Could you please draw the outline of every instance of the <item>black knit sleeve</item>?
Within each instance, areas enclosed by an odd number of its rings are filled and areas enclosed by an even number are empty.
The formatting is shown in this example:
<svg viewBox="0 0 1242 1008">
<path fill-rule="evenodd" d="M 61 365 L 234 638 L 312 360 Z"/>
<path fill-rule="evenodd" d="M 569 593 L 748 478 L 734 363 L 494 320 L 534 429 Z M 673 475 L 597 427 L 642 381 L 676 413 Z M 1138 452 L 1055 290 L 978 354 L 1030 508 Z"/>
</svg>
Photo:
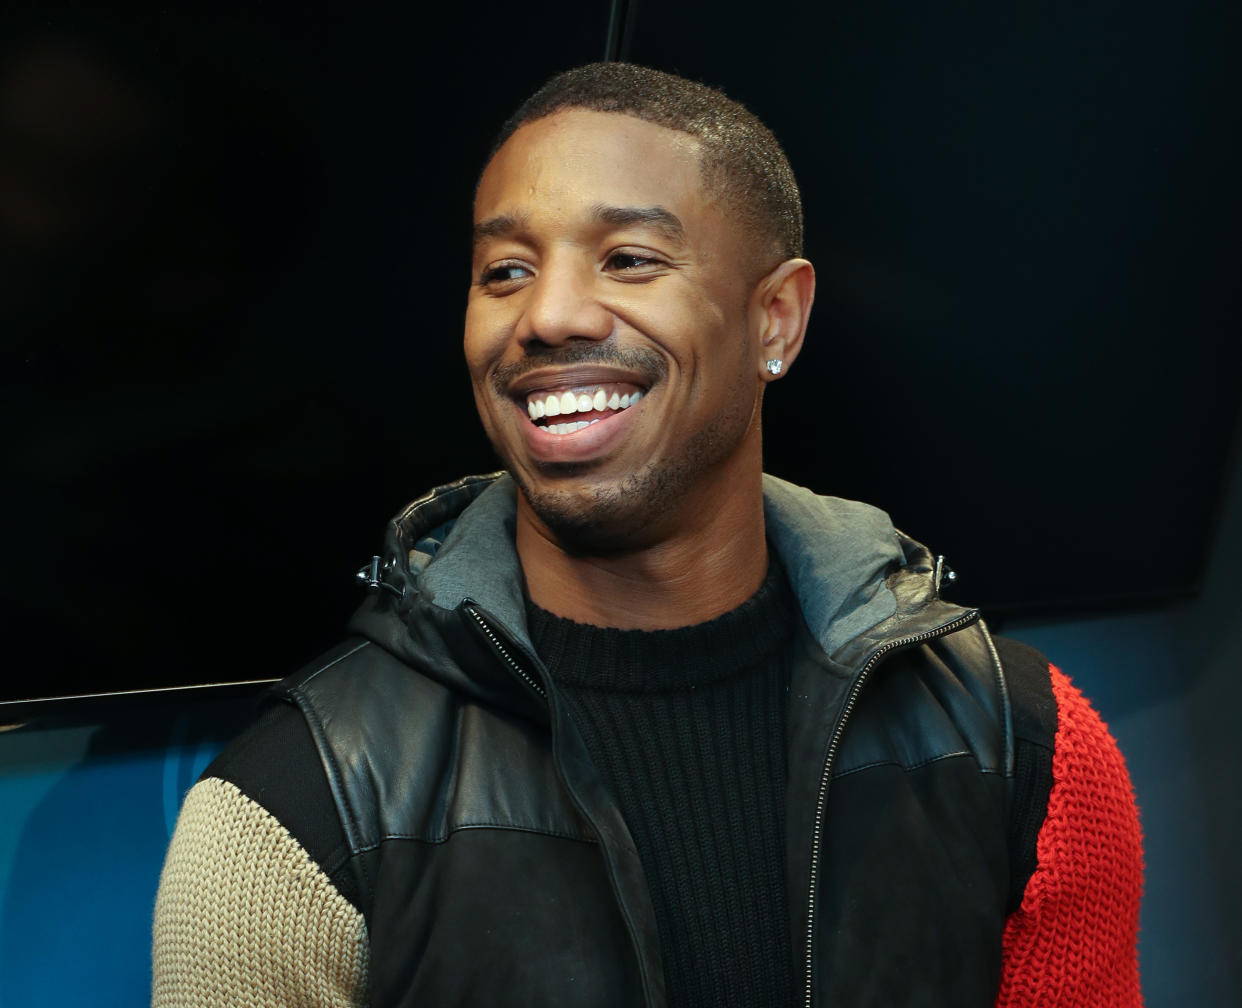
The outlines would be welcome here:
<svg viewBox="0 0 1242 1008">
<path fill-rule="evenodd" d="M 277 819 L 357 910 L 362 910 L 351 873 L 340 870 L 349 858 L 349 847 L 317 748 L 303 715 L 289 702 L 273 700 L 256 720 L 210 764 L 201 777 L 226 780 Z"/>
<path fill-rule="evenodd" d="M 1037 838 L 1046 814 L 1052 783 L 1052 761 L 1057 721 L 1056 704 L 1052 694 L 1048 659 L 1037 650 L 1018 641 L 997 637 L 995 642 L 1003 667 L 1010 696 L 1014 741 L 1014 770 L 1009 785 L 1009 818 L 1010 884 L 1007 912 L 1012 913 L 1020 906 L 1026 886 L 1037 866 Z"/>
</svg>

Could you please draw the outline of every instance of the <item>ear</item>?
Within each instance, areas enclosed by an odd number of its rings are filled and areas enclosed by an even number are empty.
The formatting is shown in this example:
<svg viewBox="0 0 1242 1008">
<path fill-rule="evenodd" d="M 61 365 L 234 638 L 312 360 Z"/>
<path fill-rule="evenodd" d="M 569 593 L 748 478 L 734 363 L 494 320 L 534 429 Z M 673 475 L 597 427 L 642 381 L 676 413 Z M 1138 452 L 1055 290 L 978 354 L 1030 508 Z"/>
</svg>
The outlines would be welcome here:
<svg viewBox="0 0 1242 1008">
<path fill-rule="evenodd" d="M 763 381 L 771 381 L 787 372 L 802 346 L 814 296 L 815 284 L 815 269 L 809 261 L 799 258 L 784 261 L 759 281 L 752 295 L 752 318 L 756 321 L 758 338 L 756 365 Z M 780 365 L 768 364 L 778 360 Z"/>
</svg>

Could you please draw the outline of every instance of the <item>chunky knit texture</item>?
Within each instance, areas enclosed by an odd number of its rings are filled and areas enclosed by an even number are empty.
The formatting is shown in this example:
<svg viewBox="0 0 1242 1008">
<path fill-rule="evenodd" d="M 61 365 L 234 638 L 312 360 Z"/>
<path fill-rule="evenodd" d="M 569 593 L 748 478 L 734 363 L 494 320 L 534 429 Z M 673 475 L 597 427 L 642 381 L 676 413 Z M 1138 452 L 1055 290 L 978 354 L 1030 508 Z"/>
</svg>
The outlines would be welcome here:
<svg viewBox="0 0 1242 1008">
<path fill-rule="evenodd" d="M 155 909 L 152 1008 L 281 1008 L 295 1004 L 323 1008 L 356 1008 L 366 1003 L 368 945 L 364 920 L 278 821 L 228 782 L 210 778 L 198 782 L 186 798 L 168 853 Z"/>
<path fill-rule="evenodd" d="M 1004 967 L 997 1008 L 1031 1008 L 1044 1005 L 1067 1008 L 1134 1008 L 1142 1004 L 1135 942 L 1143 871 L 1140 828 L 1135 802 L 1124 761 L 1105 724 L 1065 675 L 1053 666 L 1050 679 L 1059 714 L 1053 759 L 1053 783 L 1046 817 L 1037 841 L 1038 866 L 1027 886 L 1020 908 L 1010 917 L 1004 935 Z"/>
<path fill-rule="evenodd" d="M 760 591 L 741 607 L 711 622 L 676 630 L 645 632 L 590 627 L 555 617 L 532 606 L 530 620 L 534 642 L 569 707 L 573 719 L 629 827 L 646 873 L 660 938 L 669 1003 L 678 1007 L 792 1004 L 793 978 L 784 879 L 785 715 L 797 606 L 775 563 Z"/>
</svg>

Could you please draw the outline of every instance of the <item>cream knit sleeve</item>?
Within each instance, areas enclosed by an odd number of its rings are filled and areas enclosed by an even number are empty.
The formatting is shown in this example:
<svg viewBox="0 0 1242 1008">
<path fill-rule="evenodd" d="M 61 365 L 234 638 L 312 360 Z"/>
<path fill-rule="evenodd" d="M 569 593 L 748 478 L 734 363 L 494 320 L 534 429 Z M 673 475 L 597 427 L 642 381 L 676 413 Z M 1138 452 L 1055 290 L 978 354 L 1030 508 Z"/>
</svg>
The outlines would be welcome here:
<svg viewBox="0 0 1242 1008">
<path fill-rule="evenodd" d="M 227 781 L 207 777 L 194 786 L 185 800 L 165 861 L 155 908 L 152 1008 L 287 1008 L 355 1008 L 366 1005 L 368 945 L 364 918 L 336 889 L 288 831 L 270 814 Z"/>
</svg>

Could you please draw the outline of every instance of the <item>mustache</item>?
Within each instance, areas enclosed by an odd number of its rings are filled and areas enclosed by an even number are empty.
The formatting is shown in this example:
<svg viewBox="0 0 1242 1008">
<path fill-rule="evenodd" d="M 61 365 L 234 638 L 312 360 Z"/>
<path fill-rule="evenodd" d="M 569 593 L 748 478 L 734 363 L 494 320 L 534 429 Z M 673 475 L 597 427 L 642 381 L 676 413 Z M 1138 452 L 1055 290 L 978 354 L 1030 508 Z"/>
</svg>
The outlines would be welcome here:
<svg viewBox="0 0 1242 1008">
<path fill-rule="evenodd" d="M 648 388 L 667 375 L 667 364 L 662 356 L 652 349 L 643 346 L 623 349 L 606 343 L 574 343 L 557 347 L 532 343 L 523 359 L 497 368 L 490 378 L 497 395 L 505 396 L 513 383 L 528 373 L 540 368 L 589 364 L 601 365 L 634 372 L 641 376 Z"/>
</svg>

